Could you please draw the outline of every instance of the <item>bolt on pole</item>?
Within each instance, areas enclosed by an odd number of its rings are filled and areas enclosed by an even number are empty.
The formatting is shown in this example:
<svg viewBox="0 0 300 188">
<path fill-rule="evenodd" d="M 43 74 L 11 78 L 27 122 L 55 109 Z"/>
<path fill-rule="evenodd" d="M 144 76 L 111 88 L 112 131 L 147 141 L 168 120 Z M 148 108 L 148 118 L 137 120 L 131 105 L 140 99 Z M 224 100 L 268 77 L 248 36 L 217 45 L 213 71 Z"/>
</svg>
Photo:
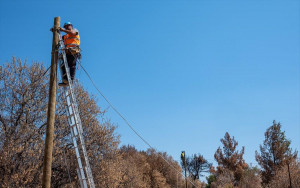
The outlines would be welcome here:
<svg viewBox="0 0 300 188">
<path fill-rule="evenodd" d="M 51 182 L 51 167 L 52 163 L 53 141 L 54 133 L 55 111 L 56 102 L 57 78 L 57 65 L 58 53 L 57 48 L 59 40 L 58 35 L 58 29 L 60 26 L 60 17 L 55 17 L 54 20 L 54 26 L 52 30 L 53 34 L 52 46 L 51 61 L 50 81 L 49 92 L 48 108 L 47 115 L 47 124 L 45 142 L 45 147 L 43 165 L 42 187 L 45 188 L 50 188 Z"/>
</svg>

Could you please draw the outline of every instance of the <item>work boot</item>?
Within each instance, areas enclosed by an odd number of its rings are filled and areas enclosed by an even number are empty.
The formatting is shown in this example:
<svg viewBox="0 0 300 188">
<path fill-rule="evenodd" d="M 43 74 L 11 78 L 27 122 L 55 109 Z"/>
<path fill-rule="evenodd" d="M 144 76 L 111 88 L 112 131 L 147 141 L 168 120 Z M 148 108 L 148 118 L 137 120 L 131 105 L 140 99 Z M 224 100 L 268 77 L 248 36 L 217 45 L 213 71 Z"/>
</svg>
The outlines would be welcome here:
<svg viewBox="0 0 300 188">
<path fill-rule="evenodd" d="M 60 85 L 58 86 L 65 87 L 69 85 L 69 83 L 67 79 L 63 79 L 61 83 L 57 84 Z"/>
<path fill-rule="evenodd" d="M 65 87 L 69 85 L 69 84 L 63 82 L 58 84 L 60 87 Z"/>
<path fill-rule="evenodd" d="M 64 82 L 62 83 L 69 84 L 68 80 L 66 79 L 61 80 Z"/>
</svg>

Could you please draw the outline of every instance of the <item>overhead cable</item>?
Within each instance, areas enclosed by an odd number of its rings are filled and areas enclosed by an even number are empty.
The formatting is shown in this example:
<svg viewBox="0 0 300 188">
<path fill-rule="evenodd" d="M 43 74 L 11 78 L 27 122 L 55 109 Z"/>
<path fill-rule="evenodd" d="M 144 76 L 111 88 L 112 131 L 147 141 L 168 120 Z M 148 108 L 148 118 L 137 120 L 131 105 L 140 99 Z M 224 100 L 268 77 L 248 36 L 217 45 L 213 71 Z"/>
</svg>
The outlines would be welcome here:
<svg viewBox="0 0 300 188">
<path fill-rule="evenodd" d="M 92 79 L 88 72 L 86 70 L 82 65 L 79 59 L 79 64 L 88 77 L 91 82 L 95 88 L 98 92 L 104 99 L 109 105 L 124 121 L 127 125 L 142 141 L 150 148 L 154 150 L 156 149 L 150 145 L 149 142 L 144 139 L 133 127 L 129 122 L 117 109 L 105 96 L 98 88 L 95 83 Z M 170 166 L 179 174 L 181 174 L 181 171 L 177 170 L 170 162 L 165 159 L 165 157 L 158 152 L 158 155 Z M 188 180 L 189 182 L 196 187 L 197 187 L 189 178 Z"/>
</svg>

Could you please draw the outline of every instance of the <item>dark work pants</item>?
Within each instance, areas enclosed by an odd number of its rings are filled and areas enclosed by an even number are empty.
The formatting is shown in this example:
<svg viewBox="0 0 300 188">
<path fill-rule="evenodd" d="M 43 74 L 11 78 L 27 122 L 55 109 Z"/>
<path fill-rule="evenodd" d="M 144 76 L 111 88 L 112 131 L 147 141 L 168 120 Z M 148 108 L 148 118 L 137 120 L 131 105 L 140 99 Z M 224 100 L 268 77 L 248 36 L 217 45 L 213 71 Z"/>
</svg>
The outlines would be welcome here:
<svg viewBox="0 0 300 188">
<path fill-rule="evenodd" d="M 69 68 L 71 80 L 73 81 L 75 76 L 76 68 L 76 64 L 78 56 L 78 54 L 66 54 L 66 56 Z M 62 69 L 63 75 L 66 73 L 65 66 L 62 66 Z M 67 80 L 67 75 L 66 75 L 62 78 L 65 80 Z"/>
</svg>

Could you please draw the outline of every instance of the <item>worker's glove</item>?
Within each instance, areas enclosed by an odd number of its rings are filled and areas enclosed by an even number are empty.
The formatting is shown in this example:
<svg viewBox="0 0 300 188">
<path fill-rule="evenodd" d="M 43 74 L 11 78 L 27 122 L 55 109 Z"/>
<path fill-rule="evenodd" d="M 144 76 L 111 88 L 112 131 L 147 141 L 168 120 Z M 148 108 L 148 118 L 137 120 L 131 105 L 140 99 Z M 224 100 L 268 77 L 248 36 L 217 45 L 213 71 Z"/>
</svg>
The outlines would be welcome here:
<svg viewBox="0 0 300 188">
<path fill-rule="evenodd" d="M 60 27 L 57 29 L 60 31 L 65 31 L 65 29 Z"/>
<path fill-rule="evenodd" d="M 54 30 L 53 26 L 51 29 L 50 27 L 50 31 L 53 32 Z M 57 31 L 61 31 L 60 28 L 61 27 L 57 28 Z"/>
</svg>

